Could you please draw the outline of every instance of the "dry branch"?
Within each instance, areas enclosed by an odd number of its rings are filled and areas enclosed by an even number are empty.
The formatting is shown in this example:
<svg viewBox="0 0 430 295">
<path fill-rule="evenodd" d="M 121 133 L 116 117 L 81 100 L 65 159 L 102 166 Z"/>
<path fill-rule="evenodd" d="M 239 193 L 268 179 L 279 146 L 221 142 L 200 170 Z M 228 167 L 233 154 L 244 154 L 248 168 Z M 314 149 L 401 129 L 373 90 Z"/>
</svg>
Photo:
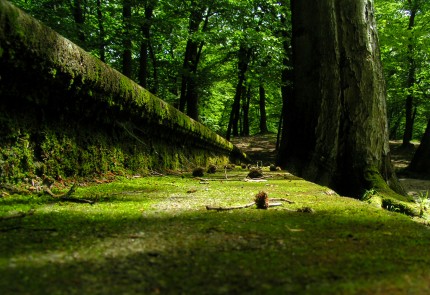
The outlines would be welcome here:
<svg viewBox="0 0 430 295">
<path fill-rule="evenodd" d="M 51 197 L 59 199 L 63 201 L 73 202 L 78 203 L 84 203 L 93 204 L 96 202 L 94 201 L 85 199 L 81 199 L 72 197 L 71 196 L 76 190 L 76 184 L 74 184 L 70 189 L 69 191 L 63 194 L 59 195 L 54 194 L 51 190 L 47 187 L 44 188 L 44 192 L 50 195 Z"/>
<path fill-rule="evenodd" d="M 209 210 L 225 211 L 227 210 L 240 209 L 247 208 L 252 206 L 255 205 L 255 202 L 253 202 L 248 204 L 240 206 L 226 207 L 218 207 L 206 206 L 206 209 Z"/>
<path fill-rule="evenodd" d="M 294 204 L 296 202 L 283 198 L 270 198 L 269 201 L 275 201 L 282 202 L 286 202 L 290 204 Z"/>
<path fill-rule="evenodd" d="M 225 211 L 230 210 L 247 208 L 252 206 L 256 204 L 257 203 L 253 202 L 248 204 L 240 206 L 224 207 L 216 207 L 208 206 L 207 204 L 206 209 L 208 210 Z M 282 203 L 270 203 L 269 202 L 268 207 L 271 207 L 282 206 Z"/>
</svg>

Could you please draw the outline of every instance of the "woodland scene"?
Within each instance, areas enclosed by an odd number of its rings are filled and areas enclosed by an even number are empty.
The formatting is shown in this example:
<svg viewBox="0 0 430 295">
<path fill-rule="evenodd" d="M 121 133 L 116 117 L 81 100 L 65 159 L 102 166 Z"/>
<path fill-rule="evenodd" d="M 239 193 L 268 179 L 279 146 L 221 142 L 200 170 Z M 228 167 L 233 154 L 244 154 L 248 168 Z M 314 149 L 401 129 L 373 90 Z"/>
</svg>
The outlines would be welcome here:
<svg viewBox="0 0 430 295">
<path fill-rule="evenodd" d="M 91 0 L 0 0 L 0 294 L 430 294 L 430 1 L 422 0 Z"/>
</svg>

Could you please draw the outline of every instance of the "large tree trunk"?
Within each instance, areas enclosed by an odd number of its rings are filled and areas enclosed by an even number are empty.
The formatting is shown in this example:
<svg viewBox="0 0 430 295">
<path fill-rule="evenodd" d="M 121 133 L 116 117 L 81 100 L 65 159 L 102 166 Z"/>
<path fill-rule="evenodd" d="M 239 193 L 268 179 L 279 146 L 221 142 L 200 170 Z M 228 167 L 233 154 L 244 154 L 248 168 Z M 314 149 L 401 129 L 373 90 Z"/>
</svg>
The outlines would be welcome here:
<svg viewBox="0 0 430 295">
<path fill-rule="evenodd" d="M 392 194 L 386 183 L 399 192 L 403 192 L 395 175 L 390 160 L 385 98 L 385 87 L 382 72 L 376 26 L 374 18 L 373 1 L 369 0 L 292 0 L 293 24 L 293 59 L 295 72 L 294 83 L 294 95 L 287 103 L 286 129 L 285 144 L 280 152 L 284 154 L 281 164 L 309 180 L 332 187 L 341 194 L 358 197 L 367 189 L 373 188 Z"/>
<path fill-rule="evenodd" d="M 418 148 L 408 168 L 410 171 L 430 176 L 430 117 L 429 119 L 426 130 L 421 140 L 420 146 Z"/>
</svg>

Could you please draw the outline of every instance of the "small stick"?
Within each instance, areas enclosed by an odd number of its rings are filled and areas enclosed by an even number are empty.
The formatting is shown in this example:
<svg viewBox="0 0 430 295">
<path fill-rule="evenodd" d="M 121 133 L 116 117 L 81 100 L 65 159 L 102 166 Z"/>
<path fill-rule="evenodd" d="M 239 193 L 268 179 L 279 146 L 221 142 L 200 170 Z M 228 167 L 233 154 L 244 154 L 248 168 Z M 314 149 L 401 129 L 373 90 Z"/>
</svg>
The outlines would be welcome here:
<svg viewBox="0 0 430 295">
<path fill-rule="evenodd" d="M 294 204 L 296 202 L 283 198 L 270 198 L 269 201 L 277 201 L 286 202 L 290 204 Z"/>
<path fill-rule="evenodd" d="M 224 211 L 238 209 L 242 209 L 250 207 L 256 204 L 253 202 L 248 204 L 240 206 L 224 207 L 216 207 L 208 206 L 207 204 L 206 209 L 209 210 Z M 282 203 L 270 203 L 269 202 L 268 207 L 271 207 L 282 206 Z"/>
<path fill-rule="evenodd" d="M 225 211 L 227 210 L 240 209 L 247 208 L 252 206 L 255 205 L 255 202 L 253 202 L 248 204 L 240 206 L 226 207 L 218 207 L 206 206 L 206 209 L 209 210 Z"/>
</svg>

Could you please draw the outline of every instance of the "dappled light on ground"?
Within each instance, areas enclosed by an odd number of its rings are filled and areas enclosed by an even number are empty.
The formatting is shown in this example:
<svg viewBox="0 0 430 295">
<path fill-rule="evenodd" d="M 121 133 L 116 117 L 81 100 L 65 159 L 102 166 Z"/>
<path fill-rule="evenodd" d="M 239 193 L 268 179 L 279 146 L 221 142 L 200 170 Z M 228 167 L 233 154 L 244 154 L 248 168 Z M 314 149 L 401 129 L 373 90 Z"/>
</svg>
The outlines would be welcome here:
<svg viewBox="0 0 430 295">
<path fill-rule="evenodd" d="M 80 294 L 137 294 L 179 293 L 196 294 L 276 294 L 287 293 L 302 294 L 315 293 L 322 294 L 345 293 L 351 294 L 398 293 L 410 292 L 420 295 L 429 290 L 428 275 L 430 258 L 427 254 L 430 232 L 428 228 L 401 214 L 389 212 L 357 200 L 338 196 L 328 189 L 294 177 L 284 171 L 270 172 L 265 168 L 263 182 L 244 181 L 248 171 L 239 167 L 227 172 L 227 180 L 223 171 L 201 178 L 194 178 L 189 174 L 131 179 L 122 178 L 112 183 L 78 188 L 76 197 L 98 200 L 94 205 L 58 202 L 46 197 L 27 197 L 11 196 L 2 199 L 2 216 L 18 210 L 36 209 L 34 215 L 23 218 L 0 221 L 0 288 L 3 294 L 52 294 L 57 293 Z M 262 210 L 251 208 L 218 212 L 206 210 L 205 205 L 229 206 L 249 203 L 259 191 L 265 190 L 271 198 L 288 198 L 296 203 Z M 312 207 L 314 213 L 297 212 L 302 207 Z"/>
</svg>

